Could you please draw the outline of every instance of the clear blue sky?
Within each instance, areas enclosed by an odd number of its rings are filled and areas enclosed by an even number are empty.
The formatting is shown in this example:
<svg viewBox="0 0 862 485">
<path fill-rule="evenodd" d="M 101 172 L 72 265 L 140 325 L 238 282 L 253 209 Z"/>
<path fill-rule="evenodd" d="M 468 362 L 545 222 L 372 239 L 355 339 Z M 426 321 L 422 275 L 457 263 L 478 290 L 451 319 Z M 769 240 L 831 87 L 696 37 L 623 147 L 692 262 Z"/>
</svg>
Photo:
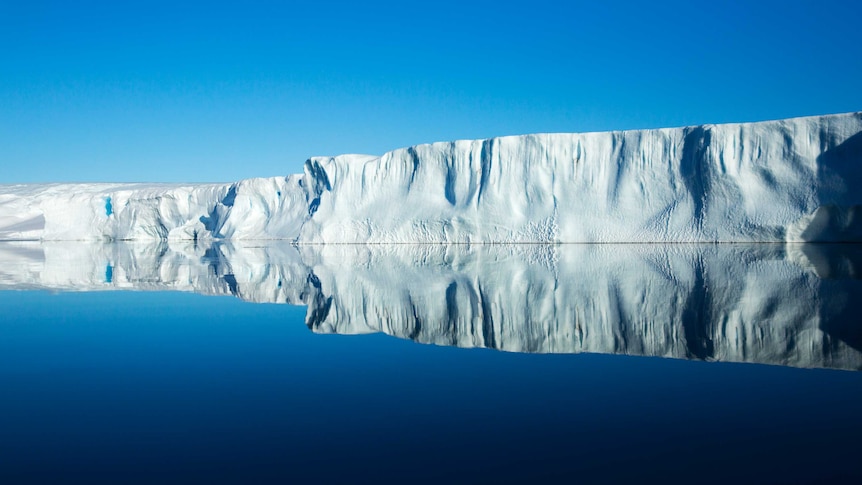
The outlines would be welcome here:
<svg viewBox="0 0 862 485">
<path fill-rule="evenodd" d="M 721 2 L 662 1 L 522 2 L 325 2 L 55 2 L 0 0 L 0 183 L 60 181 L 233 181 L 241 178 L 298 173 L 308 156 L 381 152 L 418 143 L 539 132 L 600 131 L 767 119 L 862 110 L 862 2 L 844 0 Z"/>
</svg>

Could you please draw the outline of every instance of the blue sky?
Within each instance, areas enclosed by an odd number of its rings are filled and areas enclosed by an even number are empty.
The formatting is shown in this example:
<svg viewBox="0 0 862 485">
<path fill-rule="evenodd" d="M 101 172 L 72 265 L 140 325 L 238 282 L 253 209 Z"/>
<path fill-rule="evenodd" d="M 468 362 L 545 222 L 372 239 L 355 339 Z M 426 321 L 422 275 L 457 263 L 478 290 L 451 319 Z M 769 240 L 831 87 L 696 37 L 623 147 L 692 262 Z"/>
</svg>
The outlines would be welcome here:
<svg viewBox="0 0 862 485">
<path fill-rule="evenodd" d="M 63 181 L 223 181 L 298 173 L 308 156 L 381 152 L 418 143 L 539 132 L 599 131 L 757 120 L 862 110 L 862 4 L 848 1 L 668 2 L 430 2 L 115 2 L 0 2 L 0 183 Z"/>
</svg>

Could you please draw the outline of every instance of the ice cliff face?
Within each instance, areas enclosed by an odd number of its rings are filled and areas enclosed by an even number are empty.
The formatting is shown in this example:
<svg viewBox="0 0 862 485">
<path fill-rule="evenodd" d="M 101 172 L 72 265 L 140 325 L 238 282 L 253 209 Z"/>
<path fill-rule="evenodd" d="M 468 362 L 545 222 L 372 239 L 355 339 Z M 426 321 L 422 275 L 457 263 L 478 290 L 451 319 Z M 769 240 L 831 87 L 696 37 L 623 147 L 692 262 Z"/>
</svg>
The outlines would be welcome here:
<svg viewBox="0 0 862 485">
<path fill-rule="evenodd" d="M 350 155 L 308 160 L 303 175 L 242 181 L 234 184 L 195 186 L 85 185 L 0 186 L 0 239 L 86 240 L 283 239 L 299 243 L 474 242 L 533 242 L 862 241 L 862 116 L 861 112 L 756 123 L 713 125 L 673 129 L 577 134 L 544 134 L 422 145 L 389 152 L 380 157 Z"/>
<path fill-rule="evenodd" d="M 306 324 L 313 332 L 347 334 L 382 333 L 427 344 L 541 353 L 605 353 L 862 370 L 862 328 L 858 321 L 858 306 L 862 299 L 862 253 L 857 245 L 789 245 L 777 244 L 693 245 L 355 245 L 295 246 L 285 242 L 244 247 L 229 242 L 201 245 L 178 242 L 95 244 L 44 243 L 0 243 L 0 289 L 105 290 L 180 290 L 216 295 L 233 295 L 249 301 L 307 305 Z"/>
</svg>

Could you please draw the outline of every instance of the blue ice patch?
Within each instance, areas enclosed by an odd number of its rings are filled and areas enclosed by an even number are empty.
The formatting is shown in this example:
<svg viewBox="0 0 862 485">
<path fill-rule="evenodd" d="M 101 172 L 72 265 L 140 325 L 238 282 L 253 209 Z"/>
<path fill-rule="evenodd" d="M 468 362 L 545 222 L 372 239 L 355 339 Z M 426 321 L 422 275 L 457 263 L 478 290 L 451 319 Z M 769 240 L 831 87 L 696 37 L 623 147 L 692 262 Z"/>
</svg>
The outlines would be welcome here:
<svg viewBox="0 0 862 485">
<path fill-rule="evenodd" d="M 107 197 L 106 199 L 105 208 L 106 214 L 107 216 L 111 216 L 113 212 L 112 202 L 111 201 L 111 197 Z"/>
</svg>

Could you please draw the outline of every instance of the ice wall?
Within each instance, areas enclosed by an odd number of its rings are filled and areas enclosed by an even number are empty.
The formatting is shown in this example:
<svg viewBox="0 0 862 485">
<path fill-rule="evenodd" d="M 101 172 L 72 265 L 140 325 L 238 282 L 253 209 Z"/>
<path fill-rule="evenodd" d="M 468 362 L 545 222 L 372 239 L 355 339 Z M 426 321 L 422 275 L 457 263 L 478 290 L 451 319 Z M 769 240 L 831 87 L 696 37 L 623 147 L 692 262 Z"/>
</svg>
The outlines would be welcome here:
<svg viewBox="0 0 862 485">
<path fill-rule="evenodd" d="M 715 125 L 669 129 L 579 134 L 544 134 L 422 145 L 389 152 L 380 157 L 352 155 L 307 160 L 304 174 L 218 185 L 192 186 L 89 185 L 0 186 L 0 239 L 87 240 L 123 240 L 282 239 L 298 243 L 635 242 L 697 242 L 862 241 L 862 112 L 755 123 Z"/>
<path fill-rule="evenodd" d="M 382 333 L 427 344 L 540 353 L 605 353 L 862 370 L 862 326 L 857 322 L 862 293 L 862 249 L 855 245 L 736 244 L 732 245 L 356 245 L 296 246 L 285 243 L 246 247 L 229 243 L 206 245 L 177 242 L 97 244 L 47 243 L 0 243 L 0 289 L 105 290 L 125 289 L 190 291 L 213 295 L 234 295 L 248 301 L 307 305 L 306 324 L 313 332 L 347 334 Z"/>
<path fill-rule="evenodd" d="M 377 159 L 358 161 L 350 158 L 316 159 L 309 161 L 331 189 L 321 191 L 319 208 L 302 229 L 301 240 L 320 242 L 634 242 L 862 240 L 858 211 L 862 200 L 862 113 L 745 124 L 709 125 L 688 128 L 600 133 L 535 135 L 423 145 L 390 152 Z"/>
</svg>

